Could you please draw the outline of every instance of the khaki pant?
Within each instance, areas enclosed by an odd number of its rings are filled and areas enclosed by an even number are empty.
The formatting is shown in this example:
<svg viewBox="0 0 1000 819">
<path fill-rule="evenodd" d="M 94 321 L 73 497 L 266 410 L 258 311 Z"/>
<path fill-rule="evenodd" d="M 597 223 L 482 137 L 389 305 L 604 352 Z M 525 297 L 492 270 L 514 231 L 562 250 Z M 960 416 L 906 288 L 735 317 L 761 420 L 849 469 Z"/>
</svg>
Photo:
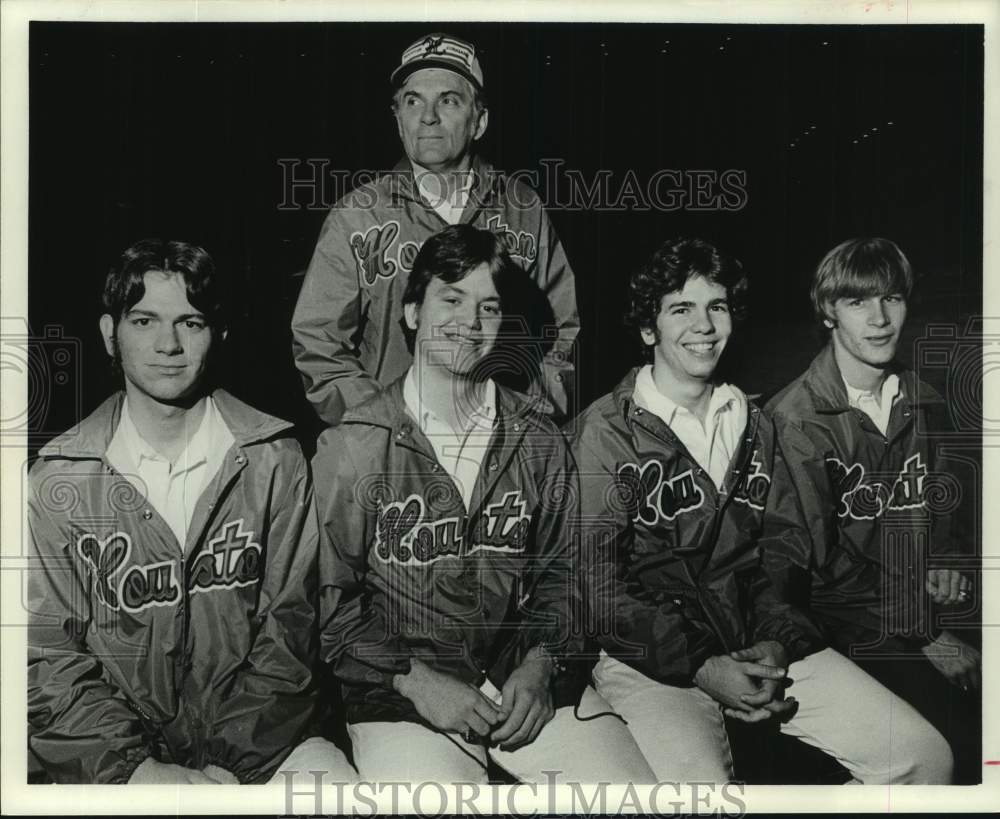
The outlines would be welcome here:
<svg viewBox="0 0 1000 819">
<path fill-rule="evenodd" d="M 509 752 L 466 743 L 458 735 L 438 733 L 414 722 L 368 722 L 349 725 L 349 731 L 359 772 L 365 781 L 423 781 L 487 783 L 487 756 L 522 782 L 546 784 L 550 781 L 592 783 L 603 781 L 624 783 L 651 784 L 656 780 L 624 723 L 614 715 L 600 716 L 590 721 L 584 718 L 612 710 L 593 688 L 587 687 L 575 715 L 573 707 L 560 708 L 530 745 Z M 491 699 L 497 696 L 496 689 L 487 682 L 480 690 Z"/>
<path fill-rule="evenodd" d="M 781 730 L 833 756 L 850 771 L 856 782 L 867 784 L 947 784 L 951 782 L 952 756 L 946 740 L 917 711 L 833 649 L 825 649 L 790 665 L 787 677 L 793 682 L 787 691 L 800 703 L 793 719 L 781 725 Z M 733 763 L 721 706 L 700 689 L 669 686 L 653 680 L 602 652 L 593 674 L 597 692 L 628 722 L 629 729 L 658 779 L 673 782 L 725 782 L 733 779 Z"/>
</svg>

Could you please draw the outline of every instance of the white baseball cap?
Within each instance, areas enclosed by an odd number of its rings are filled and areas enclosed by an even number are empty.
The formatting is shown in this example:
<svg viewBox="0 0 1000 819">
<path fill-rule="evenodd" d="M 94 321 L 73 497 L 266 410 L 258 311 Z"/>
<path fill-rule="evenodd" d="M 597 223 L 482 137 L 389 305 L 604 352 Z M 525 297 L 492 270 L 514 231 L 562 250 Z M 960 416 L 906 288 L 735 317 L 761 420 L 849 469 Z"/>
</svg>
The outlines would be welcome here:
<svg viewBox="0 0 1000 819">
<path fill-rule="evenodd" d="M 400 87 L 408 76 L 418 70 L 426 68 L 440 68 L 458 74 L 473 84 L 481 92 L 484 86 L 483 73 L 476 52 L 475 46 L 468 42 L 443 33 L 434 33 L 425 36 L 412 43 L 402 54 L 400 65 L 391 74 L 390 80 L 394 87 Z"/>
</svg>

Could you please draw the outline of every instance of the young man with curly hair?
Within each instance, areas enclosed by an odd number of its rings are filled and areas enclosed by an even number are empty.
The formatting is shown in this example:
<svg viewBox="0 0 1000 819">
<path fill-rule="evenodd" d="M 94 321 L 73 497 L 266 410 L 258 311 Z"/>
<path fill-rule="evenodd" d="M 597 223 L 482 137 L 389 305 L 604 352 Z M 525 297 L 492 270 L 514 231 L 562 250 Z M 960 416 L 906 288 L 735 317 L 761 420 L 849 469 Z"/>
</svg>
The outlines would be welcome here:
<svg viewBox="0 0 1000 819">
<path fill-rule="evenodd" d="M 748 722 L 778 721 L 781 731 L 832 754 L 862 783 L 948 783 L 952 758 L 942 737 L 910 707 L 826 645 L 810 619 L 785 600 L 763 565 L 758 541 L 769 516 L 783 528 L 802 526 L 794 496 L 784 491 L 789 478 L 770 419 L 736 386 L 718 381 L 717 367 L 744 307 L 747 281 L 739 263 L 706 241 L 691 239 L 666 242 L 630 280 L 630 320 L 652 362 L 631 371 L 613 392 L 596 401 L 580 417 L 572 447 L 580 470 L 582 535 L 591 622 L 602 652 L 594 672 L 595 689 L 625 719 L 658 780 L 726 782 L 734 773 L 724 716 Z"/>
</svg>

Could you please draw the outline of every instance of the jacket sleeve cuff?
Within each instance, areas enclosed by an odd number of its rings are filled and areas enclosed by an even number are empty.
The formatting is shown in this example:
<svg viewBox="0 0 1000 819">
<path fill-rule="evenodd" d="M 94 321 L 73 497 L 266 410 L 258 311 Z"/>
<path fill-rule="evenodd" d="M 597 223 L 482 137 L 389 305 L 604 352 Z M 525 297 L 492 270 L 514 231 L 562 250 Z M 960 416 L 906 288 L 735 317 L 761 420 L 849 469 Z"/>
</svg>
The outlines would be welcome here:
<svg viewBox="0 0 1000 819">
<path fill-rule="evenodd" d="M 136 770 L 144 761 L 152 756 L 151 748 L 147 745 L 140 745 L 130 750 L 127 754 L 123 762 L 118 766 L 115 774 L 108 780 L 108 784 L 127 784 Z"/>
<path fill-rule="evenodd" d="M 396 663 L 397 667 L 394 669 L 380 672 L 381 680 L 381 684 L 389 690 L 395 690 L 393 681 L 396 675 L 406 675 L 410 673 L 412 667 L 411 658 L 408 656 L 401 659 Z"/>
<path fill-rule="evenodd" d="M 203 757 L 203 761 L 202 769 L 208 765 L 212 765 L 221 769 L 233 775 L 241 785 L 246 784 L 252 784 L 266 780 L 267 777 L 264 771 L 242 771 L 233 769 L 228 761 L 211 755 L 207 755 Z"/>
</svg>

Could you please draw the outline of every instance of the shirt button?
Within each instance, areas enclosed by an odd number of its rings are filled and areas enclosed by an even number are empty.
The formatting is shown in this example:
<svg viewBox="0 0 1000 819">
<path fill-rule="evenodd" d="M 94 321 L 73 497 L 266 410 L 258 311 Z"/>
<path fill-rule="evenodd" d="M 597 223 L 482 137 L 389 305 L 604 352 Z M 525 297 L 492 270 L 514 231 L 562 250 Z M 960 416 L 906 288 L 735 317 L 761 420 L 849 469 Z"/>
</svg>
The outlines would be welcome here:
<svg viewBox="0 0 1000 819">
<path fill-rule="evenodd" d="M 152 513 L 149 509 L 145 509 L 142 514 L 143 519 L 148 520 L 152 519 Z"/>
<path fill-rule="evenodd" d="M 236 463 L 240 464 L 244 463 L 246 459 L 244 455 L 242 454 L 238 454 L 235 458 Z"/>
<path fill-rule="evenodd" d="M 557 373 L 555 376 L 555 381 L 560 382 L 562 382 L 563 378 L 563 376 L 562 375 Z"/>
<path fill-rule="evenodd" d="M 518 423 L 514 423 L 513 425 L 513 429 L 515 432 L 520 431 L 520 424 Z"/>
<path fill-rule="evenodd" d="M 641 415 L 643 412 L 644 411 L 640 408 L 636 408 L 634 412 L 635 415 Z"/>
<path fill-rule="evenodd" d="M 434 464 L 431 468 L 432 472 L 438 472 L 440 468 L 438 464 Z"/>
<path fill-rule="evenodd" d="M 489 466 L 490 471 L 496 471 L 498 468 L 498 464 L 496 461 L 492 461 Z"/>
</svg>

